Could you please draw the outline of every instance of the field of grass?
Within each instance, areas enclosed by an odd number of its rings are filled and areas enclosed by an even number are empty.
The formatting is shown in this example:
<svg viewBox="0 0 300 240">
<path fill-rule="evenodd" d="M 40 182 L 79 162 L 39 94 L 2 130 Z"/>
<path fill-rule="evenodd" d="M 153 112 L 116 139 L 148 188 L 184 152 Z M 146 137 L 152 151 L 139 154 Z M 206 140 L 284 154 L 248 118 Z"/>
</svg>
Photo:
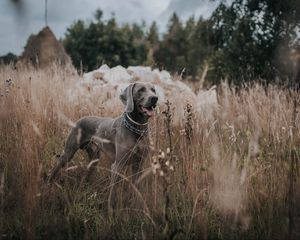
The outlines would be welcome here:
<svg viewBox="0 0 300 240">
<path fill-rule="evenodd" d="M 108 197 L 110 189 L 110 163 L 104 158 L 88 183 L 83 177 L 87 171 L 87 157 L 84 152 L 78 152 L 74 160 L 65 168 L 57 181 L 52 184 L 47 184 L 47 178 L 56 161 L 56 155 L 61 154 L 64 142 L 73 122 L 85 115 L 112 116 L 120 116 L 123 107 L 117 96 L 108 106 L 107 101 L 109 94 L 99 92 L 99 96 L 92 100 L 79 95 L 70 97 L 70 87 L 80 78 L 72 69 L 53 66 L 43 70 L 39 70 L 22 67 L 15 69 L 10 66 L 2 66 L 0 71 L 0 239 L 300 239 L 300 192 L 299 159 L 300 150 L 299 101 L 297 94 L 290 90 L 270 86 L 266 88 L 255 84 L 238 90 L 225 84 L 218 87 L 218 99 L 219 105 L 214 111 L 212 118 L 207 119 L 187 103 L 185 110 L 185 115 L 181 125 L 175 125 L 173 119 L 179 111 L 169 98 L 169 102 L 159 107 L 160 111 L 151 121 L 151 155 L 145 162 L 143 180 L 136 186 L 131 183 L 130 171 L 117 185 L 116 189 L 118 198 L 116 206 L 111 212 L 108 206 Z"/>
</svg>

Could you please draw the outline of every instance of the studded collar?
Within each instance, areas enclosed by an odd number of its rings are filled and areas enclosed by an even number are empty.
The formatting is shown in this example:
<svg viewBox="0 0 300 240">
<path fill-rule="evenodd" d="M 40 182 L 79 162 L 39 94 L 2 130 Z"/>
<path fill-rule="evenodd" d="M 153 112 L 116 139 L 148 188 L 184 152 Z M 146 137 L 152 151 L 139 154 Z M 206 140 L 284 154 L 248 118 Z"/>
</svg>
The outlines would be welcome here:
<svg viewBox="0 0 300 240">
<path fill-rule="evenodd" d="M 147 133 L 148 131 L 148 122 L 143 124 L 139 123 L 135 121 L 125 112 L 123 115 L 122 120 L 122 125 L 123 125 L 129 130 L 139 135 L 143 135 Z"/>
</svg>

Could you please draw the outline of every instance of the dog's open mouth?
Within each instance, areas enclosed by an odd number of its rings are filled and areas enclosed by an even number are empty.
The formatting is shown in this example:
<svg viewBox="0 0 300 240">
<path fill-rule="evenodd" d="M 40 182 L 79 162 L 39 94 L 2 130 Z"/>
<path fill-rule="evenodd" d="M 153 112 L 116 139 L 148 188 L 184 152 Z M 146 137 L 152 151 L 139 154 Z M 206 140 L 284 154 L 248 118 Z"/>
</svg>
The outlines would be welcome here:
<svg viewBox="0 0 300 240">
<path fill-rule="evenodd" d="M 151 117 L 154 115 L 154 108 L 157 106 L 153 105 L 155 106 L 146 107 L 144 106 L 140 106 L 140 107 L 142 111 L 146 116 Z"/>
</svg>

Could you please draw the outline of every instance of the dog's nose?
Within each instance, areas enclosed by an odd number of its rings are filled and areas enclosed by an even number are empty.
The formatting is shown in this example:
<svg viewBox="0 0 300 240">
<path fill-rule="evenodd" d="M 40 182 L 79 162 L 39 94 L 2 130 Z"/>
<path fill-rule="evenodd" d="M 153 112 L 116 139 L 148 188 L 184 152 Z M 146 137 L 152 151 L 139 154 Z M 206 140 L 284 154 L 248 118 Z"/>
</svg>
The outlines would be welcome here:
<svg viewBox="0 0 300 240">
<path fill-rule="evenodd" d="M 150 101 L 152 104 L 156 104 L 158 100 L 158 97 L 156 96 L 151 96 L 150 99 Z"/>
</svg>

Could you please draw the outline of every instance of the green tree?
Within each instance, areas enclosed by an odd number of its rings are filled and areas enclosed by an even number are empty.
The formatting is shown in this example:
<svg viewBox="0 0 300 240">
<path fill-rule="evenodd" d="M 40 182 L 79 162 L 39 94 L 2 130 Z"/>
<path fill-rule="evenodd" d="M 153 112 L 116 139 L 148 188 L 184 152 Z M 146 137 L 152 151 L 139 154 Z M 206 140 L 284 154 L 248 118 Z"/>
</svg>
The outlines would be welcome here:
<svg viewBox="0 0 300 240">
<path fill-rule="evenodd" d="M 195 22 L 194 18 L 191 18 L 187 21 L 185 30 L 188 42 L 187 59 L 188 65 L 187 69 L 187 73 L 194 78 L 200 75 L 207 60 L 215 47 L 212 44 L 212 36 L 211 25 L 209 20 L 204 20 L 200 16 L 199 21 Z"/>
<path fill-rule="evenodd" d="M 151 25 L 146 35 L 146 39 L 148 44 L 148 51 L 146 64 L 151 66 L 155 66 L 154 53 L 158 50 L 160 42 L 159 41 L 159 37 L 158 28 L 156 23 L 154 20 Z"/>
<path fill-rule="evenodd" d="M 152 47 L 157 46 L 159 42 L 159 36 L 157 24 L 154 20 L 151 25 L 147 34 L 146 38 L 150 44 L 151 46 Z"/>
<path fill-rule="evenodd" d="M 3 64 L 7 64 L 16 63 L 18 58 L 15 54 L 9 52 L 8 54 L 1 56 L 0 57 L 0 65 Z"/>
<path fill-rule="evenodd" d="M 181 22 L 176 13 L 174 13 L 170 19 L 168 28 L 168 32 L 164 36 L 162 42 L 161 42 L 158 50 L 154 54 L 154 58 L 158 65 L 172 72 L 180 72 L 186 67 L 187 43 L 187 39 L 185 38 L 185 34 L 184 29 Z"/>
<path fill-rule="evenodd" d="M 141 65 L 146 61 L 148 49 L 147 48 L 145 35 L 143 29 L 143 25 L 136 24 L 120 26 L 117 23 L 114 17 L 112 17 L 106 22 L 102 20 L 102 11 L 97 9 L 95 16 L 95 20 L 87 24 L 80 20 L 74 23 L 71 27 L 67 29 L 67 32 L 63 41 L 66 50 L 71 57 L 74 65 L 78 68 L 82 65 L 86 71 L 92 70 L 99 67 L 102 64 L 107 64 L 110 66 L 122 65 L 126 67 L 130 65 Z"/>
<path fill-rule="evenodd" d="M 213 27 L 216 49 L 210 58 L 210 64 L 214 67 L 210 75 L 216 83 L 223 78 L 227 78 L 238 84 L 245 81 L 258 80 L 263 80 L 267 82 L 272 82 L 277 76 L 283 81 L 291 79 L 291 71 L 287 71 L 280 52 L 289 52 L 296 48 L 295 41 L 297 38 L 296 31 L 300 26 L 300 3 L 293 0 L 281 1 L 274 1 L 264 0 L 260 1 L 254 0 L 243 1 L 239 0 L 235 0 L 229 7 L 221 3 L 212 16 Z"/>
<path fill-rule="evenodd" d="M 67 33 L 66 36 L 63 41 L 64 46 L 67 52 L 70 56 L 74 65 L 80 68 L 82 59 L 86 59 L 85 52 L 85 36 L 84 38 L 85 30 L 86 29 L 83 21 L 79 20 L 77 21 L 71 25 L 71 27 L 67 29 Z"/>
</svg>

